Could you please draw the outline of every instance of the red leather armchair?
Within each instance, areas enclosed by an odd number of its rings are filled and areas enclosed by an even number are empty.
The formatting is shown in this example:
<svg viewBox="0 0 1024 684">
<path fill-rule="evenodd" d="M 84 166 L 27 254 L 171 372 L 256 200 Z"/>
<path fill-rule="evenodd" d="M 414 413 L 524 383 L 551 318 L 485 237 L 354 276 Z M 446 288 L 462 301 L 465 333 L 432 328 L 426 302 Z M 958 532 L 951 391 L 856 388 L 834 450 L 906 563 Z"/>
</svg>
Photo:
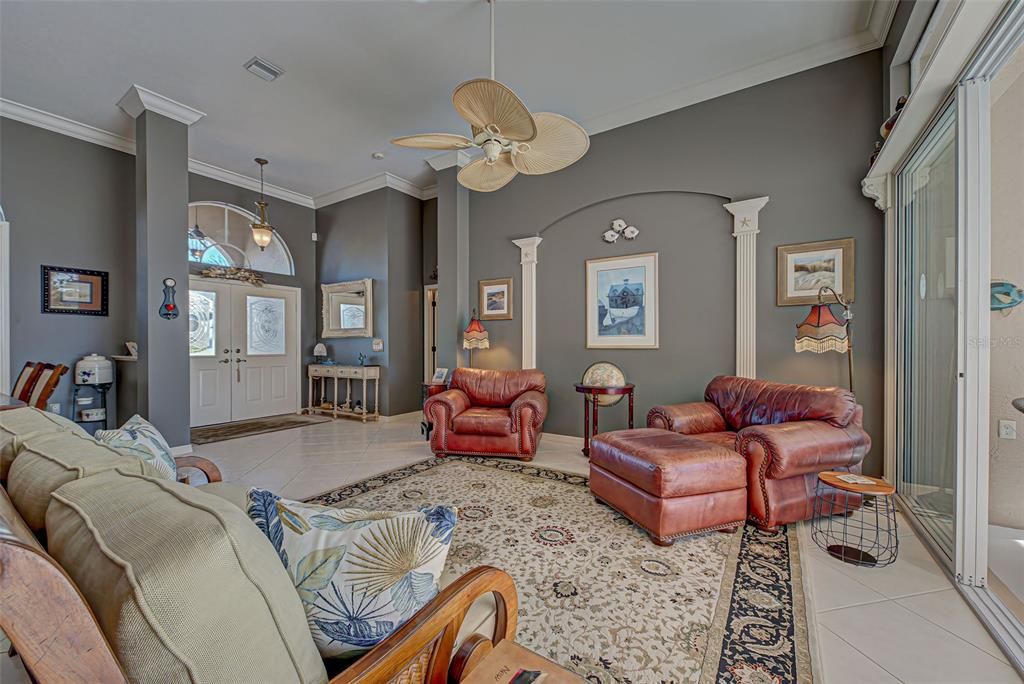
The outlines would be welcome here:
<svg viewBox="0 0 1024 684">
<path fill-rule="evenodd" d="M 545 375 L 537 370 L 523 370 L 509 371 L 457 368 L 453 373 L 449 389 L 431 397 L 424 404 L 424 415 L 435 426 L 431 439 L 431 448 L 437 458 L 452 454 L 510 457 L 530 461 L 535 455 L 548 407 Z"/>
<path fill-rule="evenodd" d="M 653 407 L 648 414 L 647 425 L 693 436 L 738 451 L 747 462 L 748 518 L 764 529 L 811 518 L 818 472 L 839 468 L 860 472 L 861 463 L 871 447 L 871 438 L 862 428 L 863 408 L 857 404 L 853 394 L 845 389 L 780 383 L 721 375 L 711 381 L 705 390 L 705 401 Z"/>
</svg>

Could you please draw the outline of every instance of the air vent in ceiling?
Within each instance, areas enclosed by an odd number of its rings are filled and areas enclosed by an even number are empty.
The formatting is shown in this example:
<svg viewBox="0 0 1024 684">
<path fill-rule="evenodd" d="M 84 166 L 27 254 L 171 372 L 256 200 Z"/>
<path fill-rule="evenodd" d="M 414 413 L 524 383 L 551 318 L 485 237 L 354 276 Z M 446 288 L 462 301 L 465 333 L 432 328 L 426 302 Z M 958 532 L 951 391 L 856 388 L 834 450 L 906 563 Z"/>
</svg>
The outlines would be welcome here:
<svg viewBox="0 0 1024 684">
<path fill-rule="evenodd" d="M 244 64 L 246 70 L 264 80 L 269 81 L 273 81 L 285 72 L 283 69 L 257 56 L 255 56 Z"/>
</svg>

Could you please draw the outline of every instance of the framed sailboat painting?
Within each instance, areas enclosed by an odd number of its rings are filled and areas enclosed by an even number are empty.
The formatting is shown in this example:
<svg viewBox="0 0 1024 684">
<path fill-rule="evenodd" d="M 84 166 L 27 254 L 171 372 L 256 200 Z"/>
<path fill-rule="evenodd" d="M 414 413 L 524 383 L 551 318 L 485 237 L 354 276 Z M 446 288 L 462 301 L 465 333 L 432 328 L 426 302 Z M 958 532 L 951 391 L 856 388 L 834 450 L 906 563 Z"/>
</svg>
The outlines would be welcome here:
<svg viewBox="0 0 1024 684">
<path fill-rule="evenodd" d="M 659 345 L 658 330 L 658 256 L 656 252 L 619 257 L 586 260 L 587 324 L 587 348 L 620 349 L 657 349 Z"/>
</svg>

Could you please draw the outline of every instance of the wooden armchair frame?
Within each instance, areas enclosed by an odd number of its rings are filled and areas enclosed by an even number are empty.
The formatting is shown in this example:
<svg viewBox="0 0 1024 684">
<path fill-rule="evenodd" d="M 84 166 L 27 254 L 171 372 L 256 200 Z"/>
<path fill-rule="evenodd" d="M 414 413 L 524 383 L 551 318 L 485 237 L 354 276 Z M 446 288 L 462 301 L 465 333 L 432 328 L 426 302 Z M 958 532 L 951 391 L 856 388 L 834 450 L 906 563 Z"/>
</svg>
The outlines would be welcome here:
<svg viewBox="0 0 1024 684">
<path fill-rule="evenodd" d="M 12 505 L 4 489 L 0 488 L 0 606 L 0 628 L 6 633 L 36 683 L 47 684 L 88 682 L 127 684 L 127 678 L 87 602 L 66 572 L 45 552 Z M 500 569 L 481 565 L 458 578 L 395 632 L 331 680 L 330 684 L 397 682 L 405 684 L 441 684 L 459 681 L 497 642 L 514 637 L 517 622 L 518 598 L 512 578 Z M 493 593 L 496 609 L 494 632 L 489 638 L 476 633 L 465 640 L 453 658 L 455 641 L 469 608 L 479 597 Z"/>
</svg>

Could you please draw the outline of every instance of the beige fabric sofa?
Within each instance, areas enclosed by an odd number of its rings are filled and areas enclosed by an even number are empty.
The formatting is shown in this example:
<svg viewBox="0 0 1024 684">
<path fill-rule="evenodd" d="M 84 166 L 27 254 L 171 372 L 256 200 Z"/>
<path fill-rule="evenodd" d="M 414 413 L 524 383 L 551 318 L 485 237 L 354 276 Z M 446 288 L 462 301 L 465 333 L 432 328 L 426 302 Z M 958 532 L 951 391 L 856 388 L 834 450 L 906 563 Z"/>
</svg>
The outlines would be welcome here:
<svg viewBox="0 0 1024 684">
<path fill-rule="evenodd" d="M 291 580 L 270 543 L 239 507 L 245 490 L 221 482 L 197 488 L 157 477 L 136 464 L 122 462 L 90 438 L 63 429 L 14 439 L 8 488 L 0 488 L 0 623 L 36 681 L 205 682 L 220 684 L 232 682 L 324 683 L 341 665 L 321 661 L 306 625 L 305 614 Z M 499 570 L 482 566 L 461 577 L 443 576 L 443 591 L 396 632 L 333 677 L 330 682 L 367 681 L 439 681 L 458 676 L 492 643 L 514 636 L 517 599 L 511 577 Z M 45 504 L 42 529 L 30 523 L 37 519 L 41 499 Z M 45 549 L 33 532 L 46 540 Z"/>
</svg>

